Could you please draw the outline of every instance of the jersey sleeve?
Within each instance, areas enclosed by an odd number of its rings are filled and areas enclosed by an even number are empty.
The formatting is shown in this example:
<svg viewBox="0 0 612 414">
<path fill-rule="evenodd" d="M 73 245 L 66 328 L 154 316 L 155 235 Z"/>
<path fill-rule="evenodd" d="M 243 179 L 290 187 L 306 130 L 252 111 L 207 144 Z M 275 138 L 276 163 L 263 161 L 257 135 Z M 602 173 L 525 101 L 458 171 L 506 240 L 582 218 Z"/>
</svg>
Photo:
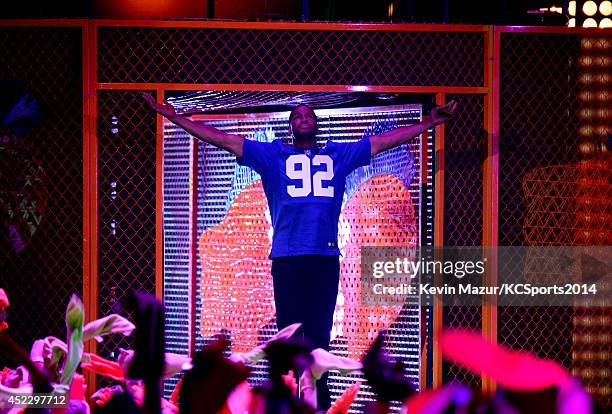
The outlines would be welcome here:
<svg viewBox="0 0 612 414">
<path fill-rule="evenodd" d="M 275 163 L 275 158 L 277 155 L 278 147 L 272 142 L 263 142 L 246 139 L 245 138 L 243 146 L 243 153 L 241 158 L 236 158 L 239 165 L 250 167 L 262 176 L 266 175 L 270 169 Z"/>
<path fill-rule="evenodd" d="M 364 138 L 358 141 L 349 143 L 342 143 L 338 144 L 340 151 L 339 155 L 346 175 L 350 174 L 354 170 L 363 166 L 369 165 L 371 160 L 371 146 L 369 138 Z"/>
</svg>

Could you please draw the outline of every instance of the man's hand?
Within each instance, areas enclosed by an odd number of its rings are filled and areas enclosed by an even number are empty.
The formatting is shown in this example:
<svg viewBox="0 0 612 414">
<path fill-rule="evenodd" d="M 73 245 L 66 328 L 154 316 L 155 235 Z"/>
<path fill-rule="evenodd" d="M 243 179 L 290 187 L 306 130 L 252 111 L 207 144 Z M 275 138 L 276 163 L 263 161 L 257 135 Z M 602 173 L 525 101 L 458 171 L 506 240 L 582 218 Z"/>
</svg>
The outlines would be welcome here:
<svg viewBox="0 0 612 414">
<path fill-rule="evenodd" d="M 430 113 L 430 119 L 433 124 L 436 125 L 440 124 L 455 117 L 455 112 L 458 106 L 457 101 L 453 100 L 448 103 L 442 106 L 438 106 L 433 108 Z"/>
<path fill-rule="evenodd" d="M 163 104 L 158 103 L 149 93 L 142 93 L 143 98 L 151 108 L 173 123 L 180 127 L 193 136 L 200 140 L 226 150 L 241 158 L 242 154 L 244 138 L 240 136 L 226 133 L 218 129 L 201 123 L 195 122 L 186 117 L 180 116 L 176 113 L 175 109 L 171 104 L 164 100 Z"/>
<path fill-rule="evenodd" d="M 370 137 L 371 151 L 372 156 L 388 149 L 396 147 L 403 144 L 418 136 L 429 129 L 445 122 L 455 117 L 455 111 L 459 105 L 454 100 L 445 105 L 436 107 L 431 110 L 429 117 L 425 117 L 420 123 L 394 129 L 381 134 Z"/>
<path fill-rule="evenodd" d="M 147 93 L 142 93 L 143 98 L 151 108 L 166 118 L 171 119 L 177 116 L 175 109 L 172 105 L 165 100 L 163 104 L 158 103 L 152 96 L 151 94 Z"/>
</svg>

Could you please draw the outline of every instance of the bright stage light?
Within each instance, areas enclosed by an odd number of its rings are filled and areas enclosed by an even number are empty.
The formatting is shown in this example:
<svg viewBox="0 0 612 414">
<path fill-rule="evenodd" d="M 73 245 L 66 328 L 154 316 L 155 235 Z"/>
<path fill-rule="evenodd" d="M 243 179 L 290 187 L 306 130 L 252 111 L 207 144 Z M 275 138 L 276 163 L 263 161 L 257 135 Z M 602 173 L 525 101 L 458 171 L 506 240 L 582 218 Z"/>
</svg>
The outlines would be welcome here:
<svg viewBox="0 0 612 414">
<path fill-rule="evenodd" d="M 596 3 L 594 1 L 590 0 L 585 2 L 582 9 L 585 15 L 590 16 L 594 16 L 597 12 L 598 8 Z"/>
<path fill-rule="evenodd" d="M 612 22 L 610 18 L 606 17 L 612 15 L 612 1 L 608 0 L 599 2 L 591 0 L 578 3 L 575 1 L 569 1 L 567 4 L 568 27 L 575 27 L 578 25 L 582 25 L 583 27 L 594 28 L 598 27 L 603 28 L 607 28 L 612 27 Z"/>
</svg>

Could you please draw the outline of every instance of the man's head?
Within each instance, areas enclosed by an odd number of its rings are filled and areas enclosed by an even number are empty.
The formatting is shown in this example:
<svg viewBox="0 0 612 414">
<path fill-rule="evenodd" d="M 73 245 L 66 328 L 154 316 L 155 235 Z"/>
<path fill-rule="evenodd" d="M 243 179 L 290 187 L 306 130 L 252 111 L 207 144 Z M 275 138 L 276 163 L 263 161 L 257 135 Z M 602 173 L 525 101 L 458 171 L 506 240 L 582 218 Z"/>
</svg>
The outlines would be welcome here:
<svg viewBox="0 0 612 414">
<path fill-rule="evenodd" d="M 293 109 L 290 114 L 289 121 L 290 134 L 292 135 L 294 139 L 302 141 L 314 141 L 317 131 L 317 118 L 314 110 L 307 105 L 303 104 L 300 104 Z"/>
</svg>

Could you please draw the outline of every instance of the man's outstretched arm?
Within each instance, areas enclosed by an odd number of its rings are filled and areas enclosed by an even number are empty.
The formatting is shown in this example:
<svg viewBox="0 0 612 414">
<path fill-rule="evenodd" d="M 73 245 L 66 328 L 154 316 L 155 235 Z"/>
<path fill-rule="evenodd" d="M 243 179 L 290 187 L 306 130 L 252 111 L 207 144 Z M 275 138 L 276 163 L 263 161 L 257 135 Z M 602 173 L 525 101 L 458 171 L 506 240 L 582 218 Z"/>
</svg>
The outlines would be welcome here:
<svg viewBox="0 0 612 414">
<path fill-rule="evenodd" d="M 222 148 L 232 153 L 238 158 L 242 157 L 244 138 L 238 135 L 228 134 L 213 127 L 198 123 L 176 114 L 174 107 L 170 103 L 159 104 L 149 93 L 143 93 L 142 96 L 151 108 L 198 139 L 211 144 L 217 147 Z"/>
<path fill-rule="evenodd" d="M 403 144 L 420 135 L 425 131 L 450 119 L 457 108 L 457 103 L 454 101 L 442 106 L 433 108 L 429 117 L 427 117 L 420 123 L 404 127 L 397 128 L 379 135 L 370 136 L 371 154 L 373 156 L 381 152 Z"/>
</svg>

